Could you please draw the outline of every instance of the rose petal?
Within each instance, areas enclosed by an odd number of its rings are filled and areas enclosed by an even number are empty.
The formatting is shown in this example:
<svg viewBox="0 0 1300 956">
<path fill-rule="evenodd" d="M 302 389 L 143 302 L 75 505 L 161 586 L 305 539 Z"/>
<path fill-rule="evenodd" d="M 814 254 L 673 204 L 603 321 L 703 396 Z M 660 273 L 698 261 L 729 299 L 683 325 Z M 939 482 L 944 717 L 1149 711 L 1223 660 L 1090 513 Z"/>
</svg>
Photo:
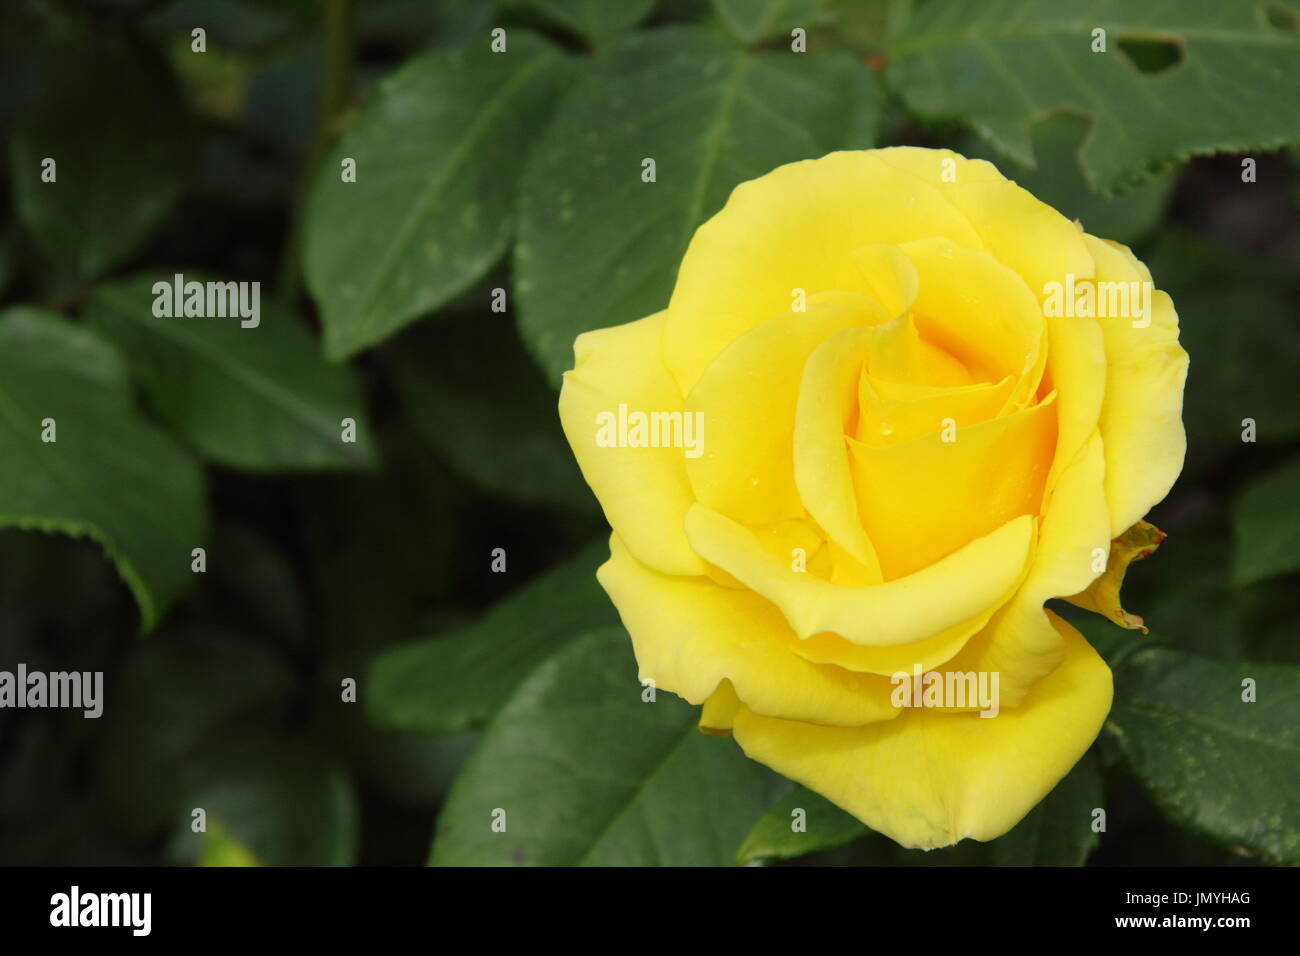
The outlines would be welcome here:
<svg viewBox="0 0 1300 956">
<path fill-rule="evenodd" d="M 1027 514 L 966 545 L 942 560 L 908 577 L 864 588 L 840 587 L 814 576 L 792 570 L 790 563 L 765 552 L 750 530 L 720 514 L 697 504 L 686 515 L 687 536 L 696 552 L 775 604 L 800 638 L 830 631 L 856 644 L 883 647 L 906 644 L 934 636 L 996 606 L 1021 575 L 1032 546 L 1035 520 Z"/>
<path fill-rule="evenodd" d="M 752 592 L 728 590 L 703 577 L 681 577 L 661 574 L 638 562 L 615 534 L 611 539 L 611 559 L 598 570 L 598 578 L 614 602 L 632 639 L 642 681 L 653 680 L 656 686 L 679 695 L 694 704 L 702 704 L 715 693 L 721 681 L 730 680 L 740 700 L 753 712 L 842 726 L 854 726 L 898 716 L 889 701 L 889 680 L 807 662 L 790 651 L 794 636 L 778 609 Z"/>
<path fill-rule="evenodd" d="M 1042 605 L 1049 599 L 1076 593 L 1089 585 L 1099 572 L 1094 568 L 1098 553 L 1104 556 L 1109 545 L 1109 521 L 1102 485 L 1106 464 L 1101 439 L 1095 432 L 1081 454 L 1066 468 L 1051 495 L 1039 528 L 1038 543 L 1028 576 L 1012 600 L 995 615 L 983 632 L 975 636 L 946 667 L 962 671 L 997 671 L 1000 675 L 1000 695 L 1003 708 L 1018 706 L 1035 682 L 1056 667 L 1065 652 L 1058 631 L 1052 627 Z"/>
<path fill-rule="evenodd" d="M 705 430 L 702 456 L 686 460 L 687 474 L 697 500 L 742 522 L 769 523 L 806 513 L 795 484 L 792 447 L 799 388 L 805 362 L 812 351 L 831 334 L 844 328 L 888 320 L 879 307 L 860 293 L 830 293 L 807 302 L 807 312 L 789 312 L 756 326 L 721 352 L 686 399 L 686 412 L 702 414 Z"/>
<path fill-rule="evenodd" d="M 988 719 L 973 713 L 954 714 L 911 709 L 894 721 L 857 728 L 836 728 L 759 716 L 742 707 L 735 715 L 733 732 L 746 754 L 828 798 L 876 830 L 909 847 L 934 848 L 970 838 L 987 842 L 1009 831 L 1061 780 L 1092 743 L 1110 708 L 1113 684 L 1108 666 L 1071 626 L 1052 614 L 1051 623 L 1063 640 L 1065 652 L 1061 665 L 1037 683 L 1022 706 Z"/>
<path fill-rule="evenodd" d="M 904 387 L 887 383 L 864 373 L 859 382 L 859 415 L 855 438 L 865 445 L 885 446 L 899 444 L 941 429 L 944 420 L 951 418 L 960 429 L 997 417 L 1007 405 L 1018 381 L 1009 375 L 997 383 L 988 383 L 956 388 L 914 387 L 911 398 L 885 398 L 882 394 L 902 394 Z"/>
<path fill-rule="evenodd" d="M 805 365 L 797 405 L 794 438 L 795 482 L 805 508 L 835 543 L 860 564 L 873 583 L 882 580 L 877 555 L 860 521 L 845 439 L 856 414 L 858 383 L 875 337 L 871 328 L 852 328 L 833 334 L 814 351 Z"/>
<path fill-rule="evenodd" d="M 915 265 L 920 287 L 912 306 L 921 334 L 969 367 L 976 381 L 998 381 L 1007 376 L 1019 378 L 1030 374 L 1044 341 L 1045 323 L 1040 302 L 1018 273 L 994 259 L 988 252 L 958 245 L 949 239 L 932 237 L 903 244 L 902 248 Z"/>
<path fill-rule="evenodd" d="M 817 160 L 792 163 L 736 187 L 723 209 L 698 229 L 682 261 L 670 304 L 664 358 L 685 393 L 692 389 L 714 358 L 744 332 L 790 308 L 793 290 L 861 290 L 861 263 L 852 253 L 860 247 L 878 243 L 894 244 L 937 234 L 976 248 L 982 241 L 969 220 L 944 194 L 937 181 L 929 183 L 884 161 L 893 150 L 836 152 Z"/>
<path fill-rule="evenodd" d="M 559 414 L 566 435 L 585 478 L 601 504 L 609 524 L 641 561 L 667 573 L 700 574 L 705 566 L 690 549 L 682 527 L 683 518 L 694 499 L 687 476 L 682 447 L 602 447 L 597 444 L 597 415 L 607 412 L 617 415 L 619 404 L 626 404 L 631 412 L 682 412 L 683 402 L 675 382 L 659 358 L 666 313 L 661 312 L 636 322 L 582 334 L 575 342 L 575 368 L 565 374 L 559 402 Z"/>
<path fill-rule="evenodd" d="M 848 438 L 851 468 L 862 524 L 874 545 L 885 581 L 903 578 L 932 564 L 1021 515 L 1039 515 L 1043 489 L 1056 438 L 1055 404 L 1050 401 L 1015 413 L 947 432 L 937 419 L 933 424 L 936 430 L 898 445 L 873 446 Z"/>
<path fill-rule="evenodd" d="M 1153 293 L 1150 326 L 1134 329 L 1132 319 L 1112 318 L 1100 320 L 1108 369 L 1105 394 L 1099 425 L 1106 448 L 1107 466 L 1105 485 L 1111 511 L 1111 536 L 1118 536 L 1144 516 L 1151 507 L 1165 497 L 1182 468 L 1186 447 L 1181 411 L 1189 358 L 1178 342 L 1178 318 L 1170 297 L 1158 290 Z M 1150 275 L 1126 247 L 1084 236 L 1096 261 L 1098 280 L 1129 282 L 1150 280 Z"/>
</svg>

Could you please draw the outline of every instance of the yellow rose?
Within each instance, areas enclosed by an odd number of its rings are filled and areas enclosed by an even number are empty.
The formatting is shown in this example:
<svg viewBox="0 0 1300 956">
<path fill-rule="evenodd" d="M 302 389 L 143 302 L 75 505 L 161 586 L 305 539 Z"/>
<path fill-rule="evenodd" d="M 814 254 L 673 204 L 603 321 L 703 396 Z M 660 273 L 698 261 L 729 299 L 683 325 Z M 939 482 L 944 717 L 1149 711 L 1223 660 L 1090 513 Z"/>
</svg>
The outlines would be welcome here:
<svg viewBox="0 0 1300 956">
<path fill-rule="evenodd" d="M 982 162 L 937 149 L 895 148 L 834 154 L 785 166 L 736 188 L 724 208 L 695 232 L 666 310 L 629 324 L 582 334 L 559 401 L 565 432 L 612 528 L 610 559 L 597 574 L 631 635 L 642 679 L 702 706 L 701 729 L 733 734 L 748 755 L 818 792 L 904 846 L 931 848 L 1005 833 L 1044 797 L 1091 745 L 1111 705 L 1112 681 L 1106 664 L 1074 628 L 1042 605 L 1065 595 L 1127 624 L 1114 596 L 1124 564 L 1155 546 L 1143 517 L 1170 489 L 1185 456 L 1180 404 L 1187 365 L 1172 302 L 1125 246 L 1092 237 Z"/>
</svg>

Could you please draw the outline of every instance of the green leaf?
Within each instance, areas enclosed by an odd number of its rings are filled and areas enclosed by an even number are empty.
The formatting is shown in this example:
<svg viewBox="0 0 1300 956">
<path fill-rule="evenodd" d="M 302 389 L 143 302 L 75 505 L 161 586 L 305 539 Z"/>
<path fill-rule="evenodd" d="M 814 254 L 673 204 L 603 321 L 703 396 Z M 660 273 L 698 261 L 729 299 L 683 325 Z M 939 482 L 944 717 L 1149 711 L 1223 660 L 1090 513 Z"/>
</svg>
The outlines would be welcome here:
<svg viewBox="0 0 1300 956">
<path fill-rule="evenodd" d="M 1179 314 L 1180 340 L 1192 360 L 1184 400 L 1184 418 L 1192 447 L 1241 448 L 1244 418 L 1254 419 L 1256 442 L 1264 444 L 1300 437 L 1300 409 L 1291 386 L 1292 371 L 1300 361 L 1300 324 L 1291 305 L 1293 294 L 1285 280 L 1295 270 L 1283 260 L 1264 256 L 1244 257 L 1240 252 L 1173 229 L 1162 234 L 1145 260 L 1160 287 L 1170 292 Z"/>
<path fill-rule="evenodd" d="M 209 826 L 214 821 L 253 859 L 267 866 L 351 866 L 355 861 L 359 825 L 356 793 L 346 772 L 327 757 L 295 739 L 266 736 L 265 731 L 248 731 L 220 741 L 206 757 L 202 779 L 187 795 L 186 806 L 170 846 L 171 855 L 179 861 L 200 860 L 208 845 L 207 834 L 192 832 L 192 808 L 203 808 Z"/>
<path fill-rule="evenodd" d="M 367 792 L 381 794 L 393 803 L 423 810 L 441 803 L 476 739 L 476 733 L 436 736 L 377 730 L 369 725 L 364 733 L 353 732 L 343 742 L 345 755 L 358 778 L 358 782 Z M 365 721 L 365 714 L 359 714 L 358 722 Z"/>
<path fill-rule="evenodd" d="M 1126 580 L 1126 605 L 1139 612 L 1153 632 L 1169 636 L 1180 651 L 1225 661 L 1244 659 L 1261 662 L 1300 665 L 1300 645 L 1291 626 L 1294 580 L 1283 574 L 1242 587 L 1233 585 L 1232 544 L 1227 528 L 1221 528 L 1223 509 L 1207 510 L 1200 522 L 1181 523 L 1154 559 L 1133 566 Z M 1094 645 L 1106 645 L 1112 634 L 1120 646 L 1139 646 L 1135 635 L 1115 627 L 1093 613 L 1082 613 L 1081 619 L 1070 619 Z"/>
<path fill-rule="evenodd" d="M 356 6 L 356 34 L 363 44 L 383 45 L 385 49 L 421 51 L 434 47 L 443 48 L 458 46 L 467 42 L 479 42 L 489 35 L 500 15 L 497 0 L 403 0 L 368 0 Z"/>
<path fill-rule="evenodd" d="M 1229 846 L 1241 846 L 1273 863 L 1300 864 L 1300 808 L 1293 796 L 1300 791 L 1300 668 L 1253 663 L 1212 661 L 1158 646 L 1146 646 L 1114 660 L 1116 697 L 1106 729 L 1116 738 L 1134 774 L 1163 812 L 1177 822 Z M 1257 702 L 1243 702 L 1243 680 L 1255 680 Z"/>
<path fill-rule="evenodd" d="M 735 49 L 703 29 L 683 27 L 629 35 L 613 43 L 597 57 L 594 71 L 571 93 L 535 150 L 520 185 L 519 233 L 515 250 L 515 279 L 523 336 L 554 385 L 572 364 L 572 340 L 583 331 L 635 320 L 666 307 L 680 260 L 697 226 L 720 208 L 734 186 L 785 163 L 821 155 L 844 144 L 849 137 L 862 146 L 865 113 L 878 113 L 877 90 L 871 71 L 847 53 L 804 55 L 782 52 L 755 54 Z M 644 158 L 656 160 L 656 182 L 641 181 Z"/>
<path fill-rule="evenodd" d="M 742 42 L 750 45 L 777 36 L 789 37 L 791 30 L 797 27 L 807 30 L 824 22 L 828 18 L 827 0 L 711 0 L 714 10 L 727 29 Z"/>
<path fill-rule="evenodd" d="M 617 614 L 595 578 L 595 568 L 609 556 L 604 542 L 592 545 L 498 603 L 477 622 L 453 634 L 419 641 L 383 653 L 373 667 L 366 695 L 373 721 L 393 728 L 434 733 L 455 733 L 476 726 L 493 714 L 532 669 L 580 633 L 595 626 L 617 623 Z"/>
<path fill-rule="evenodd" d="M 322 42 L 315 36 L 276 46 L 256 59 L 256 70 L 248 79 L 248 85 L 244 95 L 242 123 L 246 135 L 273 145 L 282 155 L 297 155 L 307 149 L 315 131 L 325 55 Z M 287 184 L 274 178 L 258 181 L 237 171 L 247 160 L 237 156 L 225 161 L 237 170 L 222 175 L 212 185 L 242 202 L 254 200 L 270 203 L 282 202 Z"/>
<path fill-rule="evenodd" d="M 554 49 L 526 32 L 512 31 L 506 53 L 491 53 L 486 36 L 465 48 L 430 53 L 415 59 L 376 87 L 368 103 L 318 172 L 307 211 L 304 265 L 307 284 L 322 309 L 327 353 L 337 360 L 384 340 L 402 327 L 436 309 L 480 278 L 505 252 L 512 226 L 515 184 L 534 137 L 548 117 L 552 101 L 570 73 L 565 59 Z M 343 159 L 356 160 L 356 182 L 342 182 Z"/>
<path fill-rule="evenodd" d="M 1178 177 L 1174 170 L 1167 170 L 1121 197 L 1110 199 L 1099 197 L 1088 188 L 1077 156 L 1087 134 L 1087 124 L 1081 117 L 1061 114 L 1034 123 L 1031 133 L 1037 167 L 1032 169 L 1001 158 L 981 140 L 971 135 L 965 154 L 970 157 L 990 159 L 1006 175 L 1035 196 L 1070 219 L 1079 221 L 1087 232 L 1103 238 L 1131 244 L 1149 234 L 1162 220 Z"/>
<path fill-rule="evenodd" d="M 342 473 L 300 482 L 293 495 L 293 526 L 298 529 L 302 550 L 311 556 L 305 580 L 312 647 L 329 655 L 332 672 L 361 679 L 376 652 L 412 635 L 438 633 L 438 622 L 463 621 L 466 581 L 479 577 L 491 559 L 486 550 L 471 549 L 481 560 L 472 560 L 464 542 L 483 528 L 469 529 L 484 513 L 470 510 L 462 490 L 408 428 L 381 428 L 380 443 L 386 468 L 380 473 Z M 504 591 L 511 578 L 494 577 L 488 580 Z M 472 573 L 463 566 L 472 561 Z"/>
<path fill-rule="evenodd" d="M 1289 577 L 1278 577 L 1234 592 L 1237 626 L 1241 634 L 1241 643 L 1245 650 L 1242 656 L 1254 661 L 1283 664 L 1300 668 L 1300 641 L 1296 641 L 1293 625 L 1295 584 Z"/>
<path fill-rule="evenodd" d="M 0 361 L 10 359 L 57 375 L 81 378 L 83 388 L 94 393 L 96 399 L 123 411 L 131 407 L 130 382 L 127 366 L 118 350 L 99 335 L 66 321 L 61 316 L 33 307 L 17 306 L 0 313 Z"/>
<path fill-rule="evenodd" d="M 11 225 L 0 230 L 0 294 L 3 294 L 16 273 L 18 264 L 18 233 Z"/>
<path fill-rule="evenodd" d="M 796 858 L 810 853 L 833 849 L 864 838 L 873 832 L 854 817 L 815 792 L 800 786 L 776 802 L 755 824 L 743 841 L 737 853 L 736 862 L 740 865 Z M 802 826 L 803 830 L 795 830 L 796 825 Z"/>
<path fill-rule="evenodd" d="M 190 31 L 200 25 L 207 32 L 207 47 L 210 54 L 215 47 L 241 49 L 263 47 L 284 37 L 295 21 L 290 13 L 271 4 L 246 0 L 173 0 L 144 17 L 144 27 L 152 33 L 184 35 L 188 47 L 191 38 Z"/>
<path fill-rule="evenodd" d="M 1052 0 L 993 0 L 978 4 L 929 3 L 918 7 L 891 47 L 885 78 L 914 112 L 927 119 L 961 119 L 1022 166 L 1035 165 L 1029 125 L 1054 110 L 1081 113 L 1093 122 L 1081 155 L 1085 176 L 1103 195 L 1118 192 L 1145 179 L 1170 163 L 1213 152 L 1274 149 L 1300 138 L 1300 34 L 1271 25 L 1256 3 L 1189 0 L 1175 4 L 1136 4 L 1122 0 L 1094 0 L 1066 5 Z M 1156 44 L 1180 55 L 1181 61 L 1157 73 L 1142 72 L 1125 48 L 1131 40 Z M 1106 30 L 1106 52 L 1092 52 L 1094 28 Z"/>
<path fill-rule="evenodd" d="M 1300 510 L 1296 507 L 1300 499 L 1300 458 L 1296 458 L 1249 485 L 1236 501 L 1233 510 L 1234 547 L 1233 556 L 1233 579 L 1238 586 L 1245 586 L 1272 576 L 1300 569 Z"/>
<path fill-rule="evenodd" d="M 550 20 L 579 35 L 596 42 L 634 27 L 647 17 L 656 4 L 656 0 L 528 0 L 524 5 Z"/>
<path fill-rule="evenodd" d="M 485 730 L 452 789 L 438 821 L 431 861 L 435 865 L 726 865 L 733 861 L 737 845 L 786 782 L 745 757 L 734 741 L 705 735 L 697 729 L 698 709 L 662 691 L 653 702 L 644 701 L 629 640 L 621 627 L 589 633 L 535 669 Z M 499 812 L 504 811 L 505 832 L 493 831 Z"/>
<path fill-rule="evenodd" d="M 1191 435 L 1203 435 L 1214 445 L 1236 445 L 1241 441 L 1244 418 L 1254 419 L 1256 442 L 1268 443 L 1300 437 L 1300 410 L 1289 382 L 1300 356 L 1300 327 L 1288 297 L 1266 288 L 1243 287 L 1208 291 L 1201 295 L 1174 298 L 1180 313 L 1180 339 L 1197 369 L 1189 373 L 1185 415 Z"/>
<path fill-rule="evenodd" d="M 553 505 L 572 512 L 599 515 L 598 507 L 579 470 L 556 415 L 554 394 L 520 342 L 509 316 L 492 315 L 470 321 L 452 320 L 445 331 L 438 329 L 436 358 L 430 359 L 425 352 L 406 349 L 398 359 L 396 378 L 404 404 L 417 430 L 460 475 L 495 496 L 526 505 Z M 483 374 L 485 368 L 494 369 L 491 377 Z"/>
<path fill-rule="evenodd" d="M 231 467 L 259 471 L 372 467 L 376 455 L 359 386 L 352 370 L 325 363 L 313 336 L 292 316 L 269 300 L 261 302 L 259 325 L 243 329 L 240 317 L 158 317 L 153 314 L 155 276 L 139 276 L 98 288 L 88 310 L 88 323 L 117 344 L 129 359 L 134 376 L 161 418 L 211 460 Z M 342 441 L 342 421 L 354 419 L 356 443 Z M 212 277 L 186 273 L 185 282 L 208 282 Z M 160 279 L 171 289 L 170 274 Z"/>
<path fill-rule="evenodd" d="M 293 676 L 283 660 L 263 646 L 236 633 L 202 627 L 176 628 L 169 624 L 156 639 L 138 643 L 116 676 L 103 719 L 103 735 L 95 749 L 96 789 L 124 830 L 142 840 L 156 839 L 182 810 L 186 792 L 207 759 L 211 746 L 239 721 L 264 725 L 287 711 L 292 702 Z"/>
<path fill-rule="evenodd" d="M 109 30 L 80 29 L 53 43 L 47 51 L 42 85 L 13 130 L 8 162 L 18 216 L 41 254 L 87 278 L 101 275 L 135 253 L 169 214 L 192 168 L 194 134 L 168 70 L 149 52 Z M 44 160 L 54 159 L 55 182 L 42 181 Z"/>
<path fill-rule="evenodd" d="M 206 821 L 206 830 L 201 839 L 201 846 L 198 865 L 206 867 L 248 867 L 261 865 L 254 855 L 244 845 L 234 838 L 220 820 L 216 818 Z"/>
<path fill-rule="evenodd" d="M 146 425 L 131 410 L 120 365 L 94 335 L 47 314 L 23 308 L 0 313 L 0 480 L 0 525 L 89 537 L 101 545 L 139 604 L 143 631 L 151 630 L 162 613 L 193 583 L 190 550 L 205 543 L 206 529 L 203 472 L 167 436 Z M 45 419 L 54 419 L 54 442 L 42 441 Z"/>
<path fill-rule="evenodd" d="M 828 0 L 828 14 L 832 21 L 837 41 L 850 49 L 868 52 L 878 51 L 887 46 L 890 39 L 897 34 L 909 17 L 915 0 Z"/>
<path fill-rule="evenodd" d="M 1099 842 L 1099 834 L 1093 830 L 1094 811 L 1104 805 L 1100 763 L 1093 748 L 1089 750 L 1038 806 L 1009 832 L 991 843 L 991 861 L 995 866 L 1082 866 Z"/>
</svg>

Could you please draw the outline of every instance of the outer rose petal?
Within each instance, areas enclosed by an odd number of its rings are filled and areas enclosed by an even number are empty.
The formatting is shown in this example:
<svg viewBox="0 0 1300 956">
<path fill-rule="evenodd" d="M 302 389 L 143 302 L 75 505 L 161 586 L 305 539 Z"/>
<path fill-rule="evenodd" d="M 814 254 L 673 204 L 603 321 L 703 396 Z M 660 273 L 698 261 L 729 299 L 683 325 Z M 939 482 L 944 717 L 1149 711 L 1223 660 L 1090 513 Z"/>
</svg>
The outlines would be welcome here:
<svg viewBox="0 0 1300 956">
<path fill-rule="evenodd" d="M 995 259 L 1019 273 L 1035 295 L 1041 296 L 1045 282 L 1061 280 L 1067 271 L 1079 278 L 1092 278 L 1094 266 L 1077 227 L 1058 212 L 1015 183 L 1004 178 L 992 165 L 982 160 L 969 160 L 951 151 L 908 147 L 878 150 L 881 161 L 920 182 L 937 186 L 943 197 L 963 213 L 980 238 L 980 242 L 960 244 L 988 250 Z M 958 236 L 941 231 L 915 233 L 913 238 L 932 235 Z M 951 174 L 944 168 L 951 161 Z"/>
<path fill-rule="evenodd" d="M 681 412 L 683 400 L 660 357 L 666 312 L 661 312 L 630 324 L 584 333 L 575 342 L 575 369 L 565 373 L 558 408 L 564 431 L 585 478 L 601 504 L 609 524 L 639 559 L 665 573 L 702 574 L 705 566 L 689 547 L 683 528 L 684 515 L 694 500 L 686 472 L 682 448 L 645 448 L 601 447 L 597 445 L 597 415 L 605 411 L 616 414 L 620 404 L 626 404 L 630 412 Z"/>
<path fill-rule="evenodd" d="M 1053 487 L 1063 469 L 1073 462 L 1096 430 L 1103 400 L 1107 370 L 1102 334 L 1091 319 L 1070 317 L 1049 317 L 1048 322 L 1049 346 L 1046 375 L 1051 387 L 1057 392 L 1058 433 L 1054 458 L 1047 480 L 1048 488 Z"/>
<path fill-rule="evenodd" d="M 698 726 L 702 732 L 717 736 L 726 736 L 730 735 L 735 715 L 742 705 L 730 680 L 724 679 L 702 705 Z"/>
<path fill-rule="evenodd" d="M 1182 468 L 1186 445 L 1181 413 L 1189 357 L 1178 343 L 1178 319 L 1171 299 L 1159 290 L 1153 294 L 1150 327 L 1133 328 L 1131 318 L 1099 318 L 1108 365 L 1107 382 L 1099 425 L 1106 449 L 1107 467 L 1105 486 L 1110 507 L 1112 537 L 1119 537 L 1167 494 Z M 1097 264 L 1097 280 L 1128 282 L 1150 280 L 1150 275 L 1126 247 L 1084 236 Z"/>
<path fill-rule="evenodd" d="M 913 709 L 891 722 L 858 728 L 835 728 L 759 716 L 742 707 L 734 716 L 733 734 L 749 756 L 827 797 L 874 829 L 909 847 L 936 848 L 970 837 L 984 842 L 1003 835 L 1025 816 L 1075 764 L 1095 738 L 1112 704 L 1112 682 L 1109 668 L 1075 629 L 1053 614 L 1050 622 L 1063 638 L 1066 654 L 1060 666 L 1037 683 L 1022 706 L 987 719 L 972 713 L 952 714 Z"/>
<path fill-rule="evenodd" d="M 833 725 L 855 726 L 896 717 L 899 711 L 891 705 L 889 679 L 811 663 L 792 653 L 791 645 L 796 639 L 777 609 L 754 593 L 723 588 L 706 577 L 682 577 L 660 574 L 637 561 L 614 534 L 611 539 L 611 559 L 598 570 L 598 579 L 610 596 L 632 638 L 642 680 L 653 680 L 656 687 L 676 693 L 693 704 L 703 704 L 725 680 L 730 680 L 739 699 L 754 712 Z"/>
<path fill-rule="evenodd" d="M 937 175 L 931 182 L 886 163 L 882 157 L 895 150 L 836 152 L 819 159 L 792 163 L 736 187 L 723 209 L 697 230 L 683 259 L 669 307 L 670 316 L 665 339 L 665 360 L 684 392 L 688 392 L 722 349 L 753 327 L 789 309 L 793 289 L 871 291 L 862 280 L 862 263 L 852 255 L 859 247 L 877 243 L 895 244 L 924 236 L 946 236 L 959 244 L 980 247 L 981 240 L 969 221 L 941 192 Z"/>
</svg>

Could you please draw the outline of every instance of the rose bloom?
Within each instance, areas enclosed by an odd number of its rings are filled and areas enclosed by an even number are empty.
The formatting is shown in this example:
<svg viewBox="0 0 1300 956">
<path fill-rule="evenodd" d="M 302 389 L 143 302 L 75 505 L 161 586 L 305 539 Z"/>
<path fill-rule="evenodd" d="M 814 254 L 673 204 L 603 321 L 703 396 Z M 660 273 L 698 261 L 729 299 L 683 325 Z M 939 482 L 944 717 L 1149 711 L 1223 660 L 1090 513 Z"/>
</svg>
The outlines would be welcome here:
<svg viewBox="0 0 1300 956">
<path fill-rule="evenodd" d="M 833 154 L 784 166 L 736 188 L 723 209 L 697 230 L 681 263 L 668 309 L 628 324 L 582 334 L 560 398 L 560 416 L 575 455 L 612 528 L 610 560 L 597 572 L 632 638 L 641 678 L 702 706 L 701 729 L 733 735 L 748 756 L 811 788 L 904 846 L 928 848 L 1003 835 L 1043 798 L 1089 748 L 1112 704 L 1111 671 L 1078 631 L 1043 604 L 1067 596 L 1130 627 L 1141 622 L 1117 607 L 1118 577 L 1163 537 L 1140 519 L 1168 492 L 1183 463 L 1182 395 L 1187 366 L 1172 302 L 1125 246 L 1093 237 L 984 163 L 941 150 L 894 148 Z M 929 686 L 961 687 L 947 675 L 972 677 L 997 697 L 899 694 Z"/>
</svg>

